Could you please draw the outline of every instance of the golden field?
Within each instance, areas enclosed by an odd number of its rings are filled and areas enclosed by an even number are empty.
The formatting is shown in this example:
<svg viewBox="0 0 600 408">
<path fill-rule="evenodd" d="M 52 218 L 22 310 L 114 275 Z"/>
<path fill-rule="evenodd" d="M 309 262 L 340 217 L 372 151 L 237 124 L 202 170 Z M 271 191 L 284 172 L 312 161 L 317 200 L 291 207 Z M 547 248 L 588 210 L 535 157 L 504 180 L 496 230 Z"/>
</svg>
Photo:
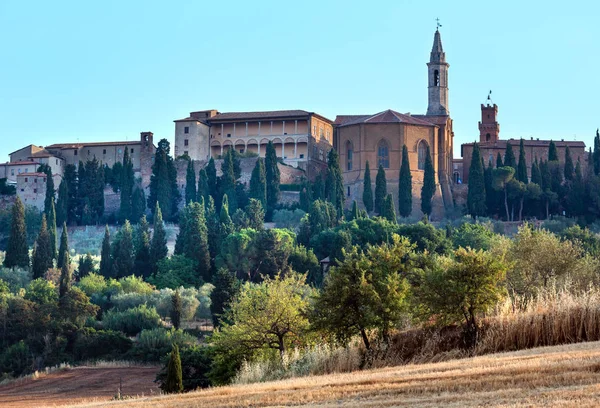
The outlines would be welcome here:
<svg viewBox="0 0 600 408">
<path fill-rule="evenodd" d="M 301 406 L 324 407 L 480 407 L 591 407 L 600 406 L 600 341 L 562 346 L 549 347 L 427 364 L 411 365 L 341 374 L 335 374 L 248 385 L 227 386 L 179 395 L 142 398 L 132 400 L 90 403 L 76 406 L 95 407 L 212 407 L 216 408 Z"/>
</svg>

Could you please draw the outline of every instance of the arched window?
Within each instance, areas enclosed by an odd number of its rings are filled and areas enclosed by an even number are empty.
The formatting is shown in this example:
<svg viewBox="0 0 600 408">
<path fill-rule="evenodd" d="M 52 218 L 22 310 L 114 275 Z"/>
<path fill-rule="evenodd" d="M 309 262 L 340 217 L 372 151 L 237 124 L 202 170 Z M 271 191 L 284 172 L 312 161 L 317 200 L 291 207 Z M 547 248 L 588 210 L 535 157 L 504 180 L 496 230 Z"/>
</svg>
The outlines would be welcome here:
<svg viewBox="0 0 600 408">
<path fill-rule="evenodd" d="M 418 168 L 419 170 L 423 170 L 425 169 L 425 165 L 427 154 L 427 143 L 423 140 L 419 142 L 418 147 Z"/>
<path fill-rule="evenodd" d="M 454 182 L 455 184 L 459 184 L 460 182 L 460 176 L 459 172 L 454 172 Z"/>
<path fill-rule="evenodd" d="M 351 171 L 353 166 L 353 147 L 351 142 L 349 140 L 346 145 L 346 150 L 347 156 L 346 161 L 347 159 L 347 171 Z"/>
<path fill-rule="evenodd" d="M 378 148 L 378 167 L 380 164 L 384 168 L 389 168 L 389 150 L 387 142 L 385 140 L 381 140 L 379 143 Z"/>
<path fill-rule="evenodd" d="M 434 86 L 440 86 L 440 79 L 439 72 L 440 71 L 436 70 L 434 72 Z"/>
<path fill-rule="evenodd" d="M 491 136 L 490 133 L 487 133 L 486 136 L 486 141 L 490 141 Z"/>
</svg>

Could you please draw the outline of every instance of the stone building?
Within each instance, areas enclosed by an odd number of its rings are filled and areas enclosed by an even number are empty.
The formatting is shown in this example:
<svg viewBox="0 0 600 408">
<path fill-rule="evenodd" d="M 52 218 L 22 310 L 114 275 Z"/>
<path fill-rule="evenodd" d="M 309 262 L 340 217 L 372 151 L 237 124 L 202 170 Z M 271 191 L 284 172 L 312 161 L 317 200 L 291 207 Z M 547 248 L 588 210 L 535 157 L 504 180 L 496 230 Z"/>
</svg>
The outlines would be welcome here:
<svg viewBox="0 0 600 408">
<path fill-rule="evenodd" d="M 17 176 L 17 181 L 16 186 L 18 195 L 26 206 L 34 206 L 40 210 L 44 209 L 45 196 L 46 192 L 46 181 L 47 175 L 43 173 L 34 172 L 22 173 Z"/>
<path fill-rule="evenodd" d="M 442 45 L 440 32 L 436 29 L 428 68 L 428 106 L 426 115 L 404 114 L 391 110 L 369 115 L 338 115 L 335 122 L 335 147 L 339 152 L 348 207 L 355 200 L 362 205 L 363 178 L 366 162 L 369 161 L 372 181 L 374 184 L 378 166 L 382 165 L 386 172 L 388 190 L 394 197 L 396 208 L 398 208 L 398 184 L 403 144 L 408 147 L 413 186 L 413 215 L 420 215 L 420 192 L 423 180 L 426 152 L 430 148 L 436 174 L 437 189 L 434 199 L 434 217 L 442 217 L 445 209 L 453 207 L 450 174 L 453 161 L 453 138 L 452 121 L 449 110 L 448 73 L 449 66 Z"/>
<path fill-rule="evenodd" d="M 175 121 L 175 157 L 188 156 L 193 160 L 204 162 L 211 157 L 218 158 L 229 149 L 234 149 L 240 153 L 252 152 L 264 157 L 269 140 L 273 143 L 278 157 L 282 158 L 284 163 L 305 170 L 309 178 L 313 177 L 326 165 L 327 153 L 333 146 L 333 121 L 313 112 L 298 110 L 255 112 L 232 112 L 220 113 L 216 110 L 191 112 L 189 117 Z"/>
<path fill-rule="evenodd" d="M 517 160 L 519 159 L 520 139 L 501 140 L 499 136 L 500 126 L 497 120 L 498 106 L 494 104 L 481 104 L 481 120 L 479 124 L 479 144 L 481 155 L 487 167 L 490 160 L 495 167 L 498 153 L 504 158 L 507 144 L 510 144 Z M 523 139 L 527 166 L 528 176 L 531 177 L 531 167 L 535 159 L 542 160 L 548 160 L 550 140 L 530 139 Z M 586 164 L 586 147 L 583 141 L 567 141 L 563 139 L 555 142 L 560 162 L 564 163 L 566 147 L 568 147 L 574 163 L 580 160 L 583 168 Z M 453 180 L 459 180 L 463 183 L 467 183 L 474 143 L 461 144 L 461 151 L 462 161 L 456 160 L 454 163 Z"/>
</svg>

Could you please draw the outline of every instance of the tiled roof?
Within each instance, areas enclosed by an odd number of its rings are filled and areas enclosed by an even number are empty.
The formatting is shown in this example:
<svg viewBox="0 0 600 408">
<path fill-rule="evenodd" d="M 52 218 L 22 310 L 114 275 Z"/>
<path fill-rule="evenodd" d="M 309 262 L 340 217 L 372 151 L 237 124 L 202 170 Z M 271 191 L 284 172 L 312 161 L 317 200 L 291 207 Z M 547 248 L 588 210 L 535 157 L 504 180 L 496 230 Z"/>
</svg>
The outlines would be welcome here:
<svg viewBox="0 0 600 408">
<path fill-rule="evenodd" d="M 53 144 L 45 147 L 45 149 L 76 149 L 80 148 L 84 145 L 83 144 L 77 143 L 56 143 L 58 144 Z"/>
<path fill-rule="evenodd" d="M 28 165 L 33 164 L 35 165 L 40 164 L 34 161 L 18 161 L 16 162 L 7 162 L 3 164 L 7 166 Z"/>
<path fill-rule="evenodd" d="M 46 173 L 38 172 L 29 172 L 25 173 L 21 173 L 17 175 L 17 177 L 28 176 L 42 177 L 46 177 L 47 176 Z"/>
<path fill-rule="evenodd" d="M 334 124 L 340 126 L 338 125 L 343 125 L 349 122 L 355 121 L 362 118 L 367 118 L 371 116 L 372 115 L 337 115 Z"/>
<path fill-rule="evenodd" d="M 509 140 L 499 140 L 496 142 L 480 142 L 478 143 L 480 147 L 485 148 L 495 147 L 500 148 L 505 148 L 508 141 L 513 146 L 518 147 L 520 143 L 520 139 L 511 139 Z M 572 147 L 578 147 L 585 148 L 585 143 L 582 141 L 554 141 L 556 147 L 563 147 L 567 146 Z M 539 146 L 548 147 L 551 141 L 552 140 L 539 140 L 523 139 L 524 146 Z M 475 143 L 471 142 L 472 143 L 463 143 L 463 145 L 472 145 Z"/>
<path fill-rule="evenodd" d="M 174 120 L 174 122 L 189 122 L 193 121 L 195 122 L 199 122 L 206 123 L 201 120 L 197 118 L 191 117 L 187 117 L 182 119 Z"/>
<path fill-rule="evenodd" d="M 431 126 L 435 126 L 435 124 L 412 116 L 408 114 L 402 114 L 389 109 L 371 116 L 363 116 L 356 118 L 358 119 L 348 121 L 340 126 L 346 126 L 364 123 L 366 124 L 387 123 L 402 123 L 414 125 Z"/>
<path fill-rule="evenodd" d="M 412 115 L 412 116 L 422 120 L 438 125 L 445 125 L 447 124 L 448 116 L 427 115 L 415 114 L 416 115 Z"/>
<path fill-rule="evenodd" d="M 54 157 L 54 155 L 50 153 L 46 150 L 42 150 L 37 152 L 36 152 L 29 156 L 31 158 L 41 158 Z"/>
<path fill-rule="evenodd" d="M 46 149 L 78 149 L 84 147 L 107 146 L 129 146 L 138 145 L 142 142 L 135 140 L 137 141 L 127 141 L 105 142 L 78 143 L 54 144 L 46 147 Z"/>
<path fill-rule="evenodd" d="M 30 147 L 39 148 L 44 148 L 42 147 L 31 144 L 17 150 L 13 152 L 9 153 L 9 155 L 11 155 L 20 151 L 26 149 Z"/>
<path fill-rule="evenodd" d="M 267 111 L 245 112 L 227 112 L 218 114 L 213 117 L 208 119 L 209 121 L 230 120 L 255 119 L 272 119 L 292 117 L 302 117 L 307 116 L 311 113 L 303 110 L 283 110 L 279 111 Z"/>
</svg>

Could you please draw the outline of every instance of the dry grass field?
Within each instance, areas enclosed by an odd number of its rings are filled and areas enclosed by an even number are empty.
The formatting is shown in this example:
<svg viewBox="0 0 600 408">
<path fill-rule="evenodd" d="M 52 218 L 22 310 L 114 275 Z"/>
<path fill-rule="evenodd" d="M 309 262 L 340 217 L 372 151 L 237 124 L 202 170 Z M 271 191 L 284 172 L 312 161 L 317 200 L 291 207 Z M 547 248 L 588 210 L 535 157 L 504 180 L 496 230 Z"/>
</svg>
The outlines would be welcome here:
<svg viewBox="0 0 600 408">
<path fill-rule="evenodd" d="M 311 377 L 259 384 L 222 387 L 175 396 L 162 396 L 123 401 L 89 403 L 77 406 L 126 408 L 157 407 L 209 407 L 216 408 L 302 406 L 325 407 L 481 407 L 593 407 L 600 406 L 600 341 L 542 348 L 436 363 L 404 366 L 351 373 Z"/>
</svg>

